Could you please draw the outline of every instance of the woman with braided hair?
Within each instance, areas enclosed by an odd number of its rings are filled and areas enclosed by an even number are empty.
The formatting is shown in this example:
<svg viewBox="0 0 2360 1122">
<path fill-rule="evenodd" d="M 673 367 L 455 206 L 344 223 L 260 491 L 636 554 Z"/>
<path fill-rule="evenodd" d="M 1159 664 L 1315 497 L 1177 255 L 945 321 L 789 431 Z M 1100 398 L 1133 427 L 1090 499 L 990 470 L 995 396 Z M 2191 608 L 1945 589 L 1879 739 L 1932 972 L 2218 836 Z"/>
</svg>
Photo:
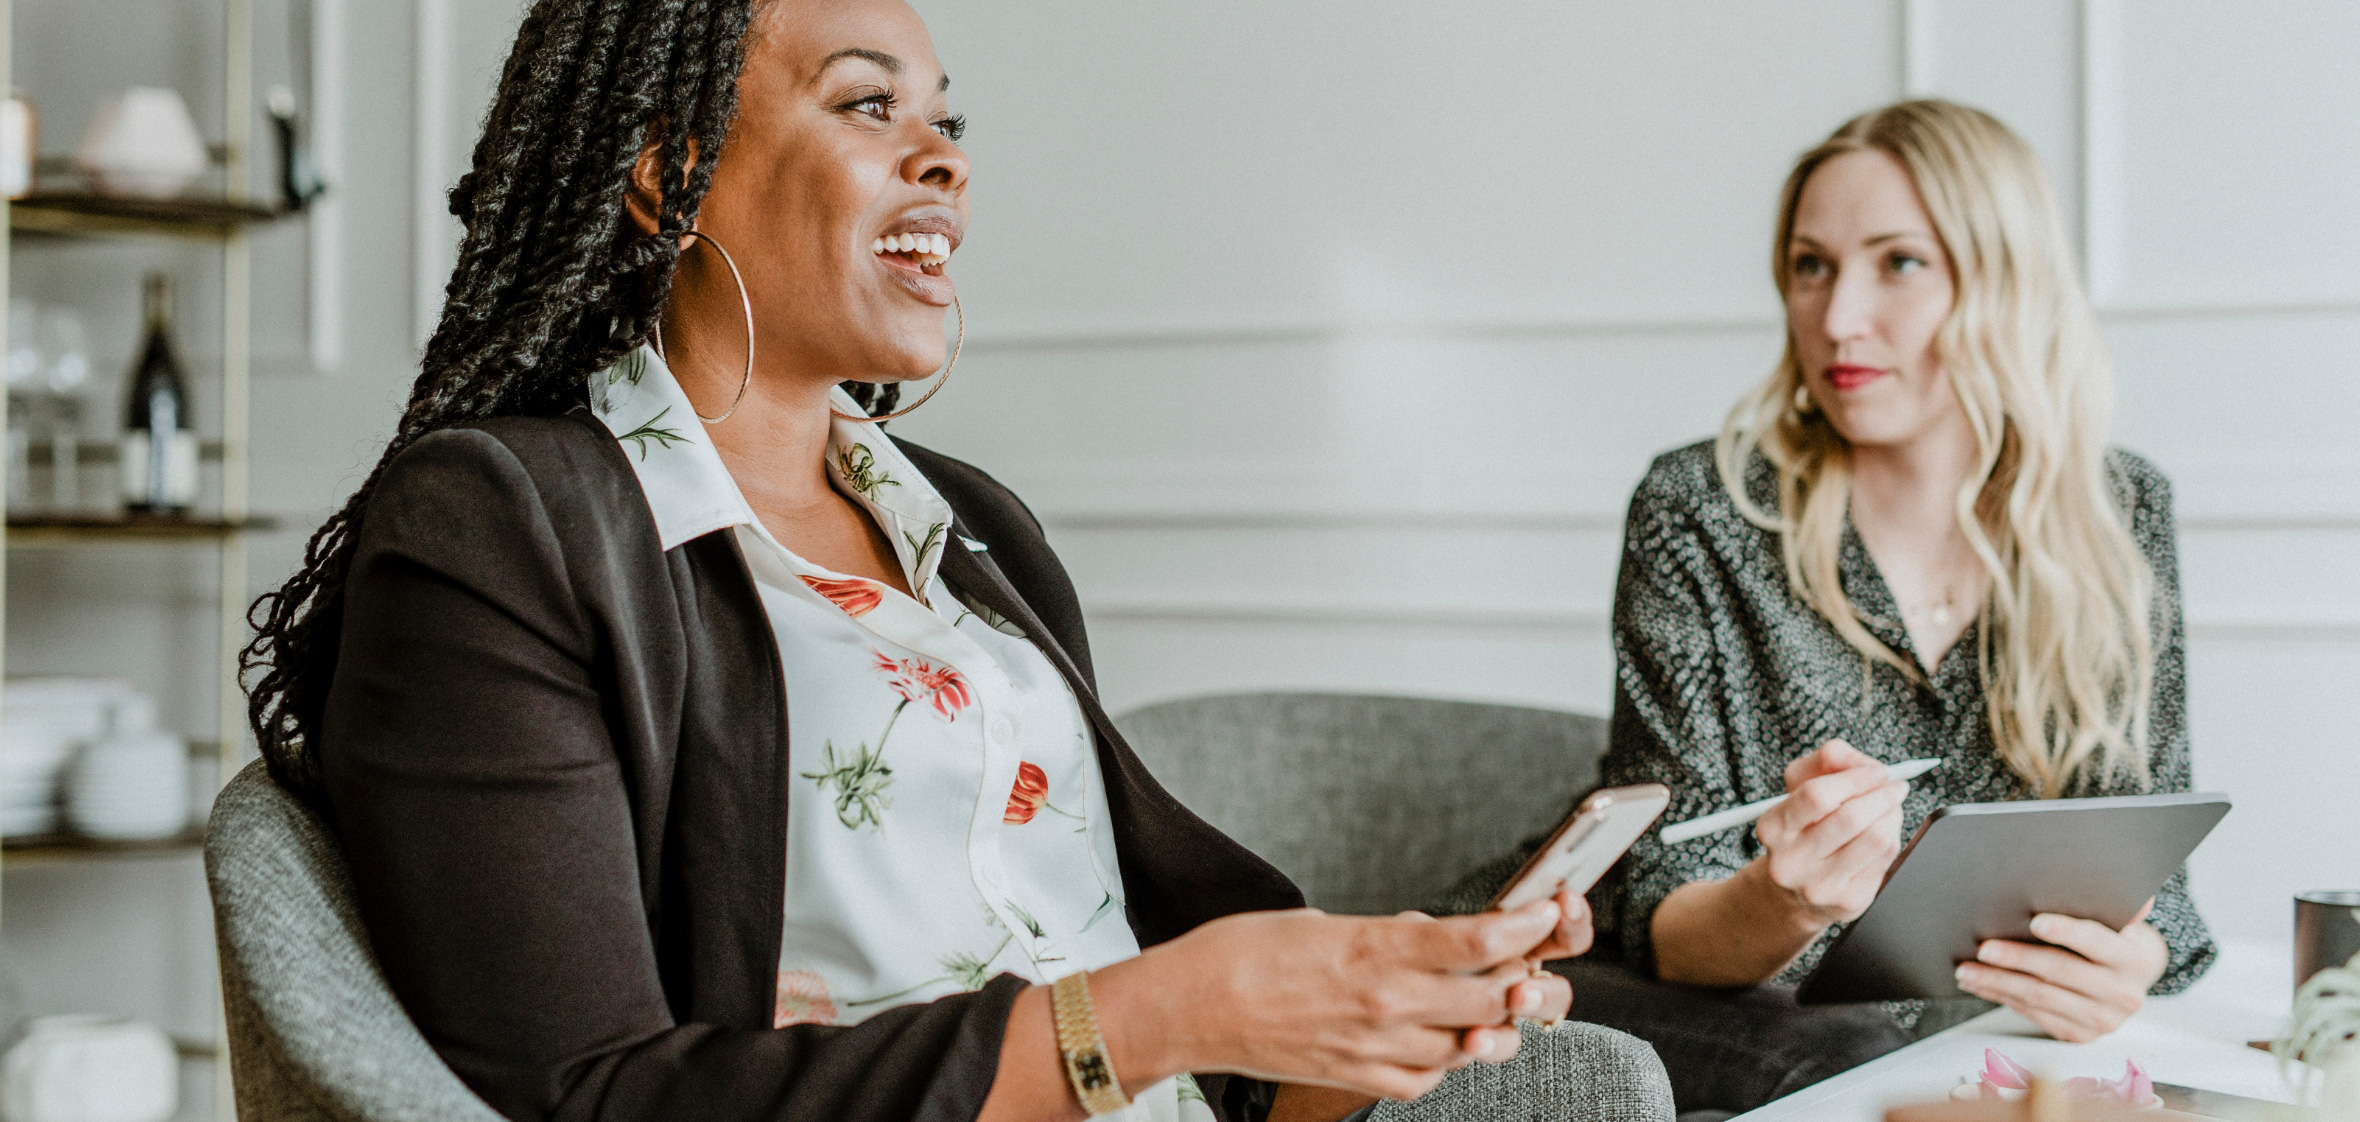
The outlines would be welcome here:
<svg viewBox="0 0 2360 1122">
<path fill-rule="evenodd" d="M 1374 1108 L 1384 1118 L 1440 1101 L 1474 1102 L 1472 1063 L 1549 1050 L 1560 1082 L 1572 1039 L 1608 1061 L 1632 1048 L 1650 1085 L 1566 1090 L 1555 1114 L 1626 1117 L 1663 1102 L 1660 1069 L 1636 1042 L 1595 1029 L 1527 1037 L 1518 1020 L 1554 1024 L 1570 1003 L 1566 984 L 1537 965 L 1587 948 L 1588 914 L 1577 896 L 1472 918 L 1344 918 L 1311 911 L 1283 875 L 1187 812 L 1144 769 L 1098 705 L 1073 589 L 1023 505 L 981 471 L 884 434 L 896 384 L 947 367 L 941 320 L 957 303 L 945 266 L 967 230 L 969 168 L 926 28 L 900 0 L 539 0 L 524 22 L 469 172 L 450 198 L 467 231 L 440 323 L 401 421 L 375 471 L 311 541 L 302 570 L 257 606 L 251 717 L 273 777 L 324 811 L 350 860 L 362 916 L 391 986 L 442 1058 L 493 1107 L 516 1119 L 740 1119 L 1333 1119 L 1454 1083 L 1462 1092 Z"/>
</svg>

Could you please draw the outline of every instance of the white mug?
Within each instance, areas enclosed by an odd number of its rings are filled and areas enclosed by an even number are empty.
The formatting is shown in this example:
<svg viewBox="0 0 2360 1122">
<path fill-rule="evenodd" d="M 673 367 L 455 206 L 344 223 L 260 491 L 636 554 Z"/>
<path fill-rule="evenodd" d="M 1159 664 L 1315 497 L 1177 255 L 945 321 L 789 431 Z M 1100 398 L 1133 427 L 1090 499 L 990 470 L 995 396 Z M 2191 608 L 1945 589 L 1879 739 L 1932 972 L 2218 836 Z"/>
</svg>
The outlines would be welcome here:
<svg viewBox="0 0 2360 1122">
<path fill-rule="evenodd" d="M 177 1109 L 178 1079 L 177 1056 L 169 1038 L 152 1026 L 98 1015 L 40 1017 L 31 1022 L 30 1033 L 0 1060 L 0 1120 L 7 1122 L 165 1122 Z"/>
</svg>

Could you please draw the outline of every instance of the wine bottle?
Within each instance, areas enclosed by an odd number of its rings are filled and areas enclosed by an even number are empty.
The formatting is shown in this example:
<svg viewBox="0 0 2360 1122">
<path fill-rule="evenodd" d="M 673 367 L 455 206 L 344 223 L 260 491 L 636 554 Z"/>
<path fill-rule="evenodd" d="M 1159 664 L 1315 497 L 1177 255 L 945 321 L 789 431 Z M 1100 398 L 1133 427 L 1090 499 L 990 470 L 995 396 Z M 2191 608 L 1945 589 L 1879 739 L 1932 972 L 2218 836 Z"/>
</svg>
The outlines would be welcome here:
<svg viewBox="0 0 2360 1122">
<path fill-rule="evenodd" d="M 121 454 L 123 497 L 128 511 L 158 514 L 185 513 L 196 496 L 198 477 L 198 443 L 190 427 L 189 397 L 170 339 L 172 292 L 170 277 L 156 272 L 147 276 L 145 293 L 146 341 L 130 382 Z"/>
</svg>

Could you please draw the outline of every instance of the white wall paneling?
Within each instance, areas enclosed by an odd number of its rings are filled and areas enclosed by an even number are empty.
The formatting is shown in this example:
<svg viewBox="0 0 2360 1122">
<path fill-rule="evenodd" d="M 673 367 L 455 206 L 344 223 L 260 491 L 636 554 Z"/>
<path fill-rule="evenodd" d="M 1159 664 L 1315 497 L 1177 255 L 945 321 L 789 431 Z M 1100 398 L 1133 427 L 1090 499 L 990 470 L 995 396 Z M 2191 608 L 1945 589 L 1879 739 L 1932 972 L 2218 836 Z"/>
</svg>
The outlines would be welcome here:
<svg viewBox="0 0 2360 1122">
<path fill-rule="evenodd" d="M 449 212 L 448 192 L 471 165 L 474 147 L 525 5 L 521 0 L 412 0 L 414 66 L 410 89 L 412 104 L 412 290 L 410 302 L 413 335 L 421 348 L 437 324 L 463 232 L 460 221 Z"/>
<path fill-rule="evenodd" d="M 972 128 L 974 224 L 956 266 L 972 329 L 957 386 L 896 429 L 994 471 L 1042 513 L 1091 613 L 1102 682 L 1118 707 L 1216 689 L 1349 688 L 1604 708 L 1610 692 L 1606 626 L 1623 504 L 1654 453 L 1710 435 L 1732 400 L 1774 362 L 1781 329 L 1767 271 L 1770 208 L 1790 160 L 1848 116 L 1905 94 L 1946 95 L 1994 110 L 2041 153 L 2078 239 L 2121 374 L 2119 437 L 2172 473 L 2179 493 L 2200 779 L 2247 803 L 2198 864 L 2198 891 L 2222 931 L 2282 931 L 2283 895 L 2330 870 L 2275 861 L 2269 833 L 2292 768 L 2314 789 L 2360 787 L 2334 683 L 2360 654 L 2360 456 L 2345 431 L 2360 412 L 2359 102 L 2360 8 L 2318 0 L 2144 4 L 2115 0 L 1819 0 L 1777 5 L 1298 0 L 1114 7 L 1077 0 L 919 0 Z M 413 332 L 430 328 L 454 237 L 441 197 L 464 163 L 514 7 L 418 0 Z M 2310 847 L 2351 841 L 2297 814 L 2289 836 Z"/>
<path fill-rule="evenodd" d="M 1044 516 L 1092 615 L 1105 690 L 1118 705 L 1231 688 L 1355 688 L 1603 708 L 1611 680 L 1605 632 L 1623 503 L 1653 453 L 1710 434 L 1731 401 L 1775 360 L 1779 329 L 1765 266 L 1770 207 L 1789 159 L 1849 115 L 1905 93 L 1949 96 L 1994 110 L 2041 153 L 2081 246 L 2121 372 L 2120 440 L 2159 461 L 2178 484 L 2200 780 L 2248 803 L 2198 864 L 2198 893 L 2224 932 L 2281 932 L 2285 895 L 2335 868 L 2274 860 L 2278 821 L 2303 845 L 2350 847 L 2350 837 L 2276 813 L 2289 769 L 2349 791 L 2360 781 L 2332 688 L 2360 646 L 2360 460 L 2345 432 L 2360 413 L 2360 313 L 2349 281 L 2353 143 L 2351 8 L 2317 3 L 2142 5 L 2115 0 L 1881 0 L 1763 6 L 1293 4 L 1113 14 L 1079 4 L 922 3 L 974 130 L 976 224 L 958 265 L 974 334 L 961 385 L 900 427 L 1008 479 Z"/>
<path fill-rule="evenodd" d="M 2353 59 L 2360 59 L 2360 5 L 2322 0 L 2273 0 L 2252 4 L 2221 0 L 2161 5 L 2111 0 L 2119 5 L 2120 229 L 2120 304 L 2167 307 L 2316 305 L 2330 302 L 2360 308 L 2360 81 L 2353 80 Z"/>
</svg>

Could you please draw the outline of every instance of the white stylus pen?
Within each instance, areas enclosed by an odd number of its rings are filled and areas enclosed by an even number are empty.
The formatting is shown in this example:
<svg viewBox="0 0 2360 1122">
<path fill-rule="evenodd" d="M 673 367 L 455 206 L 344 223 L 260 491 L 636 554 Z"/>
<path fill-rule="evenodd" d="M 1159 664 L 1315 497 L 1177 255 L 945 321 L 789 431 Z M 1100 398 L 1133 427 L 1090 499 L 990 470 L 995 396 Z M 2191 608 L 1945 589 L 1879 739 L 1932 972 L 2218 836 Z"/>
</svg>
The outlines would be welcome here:
<svg viewBox="0 0 2360 1122">
<path fill-rule="evenodd" d="M 1677 844 L 1723 830 L 1751 823 L 1786 800 L 1788 796 L 1780 795 L 1667 826 L 1660 831 L 1659 838 L 1665 844 Z M 1889 765 L 1889 778 L 1907 782 L 1939 766 L 1945 761 L 1935 758 L 1920 758 Z"/>
</svg>

